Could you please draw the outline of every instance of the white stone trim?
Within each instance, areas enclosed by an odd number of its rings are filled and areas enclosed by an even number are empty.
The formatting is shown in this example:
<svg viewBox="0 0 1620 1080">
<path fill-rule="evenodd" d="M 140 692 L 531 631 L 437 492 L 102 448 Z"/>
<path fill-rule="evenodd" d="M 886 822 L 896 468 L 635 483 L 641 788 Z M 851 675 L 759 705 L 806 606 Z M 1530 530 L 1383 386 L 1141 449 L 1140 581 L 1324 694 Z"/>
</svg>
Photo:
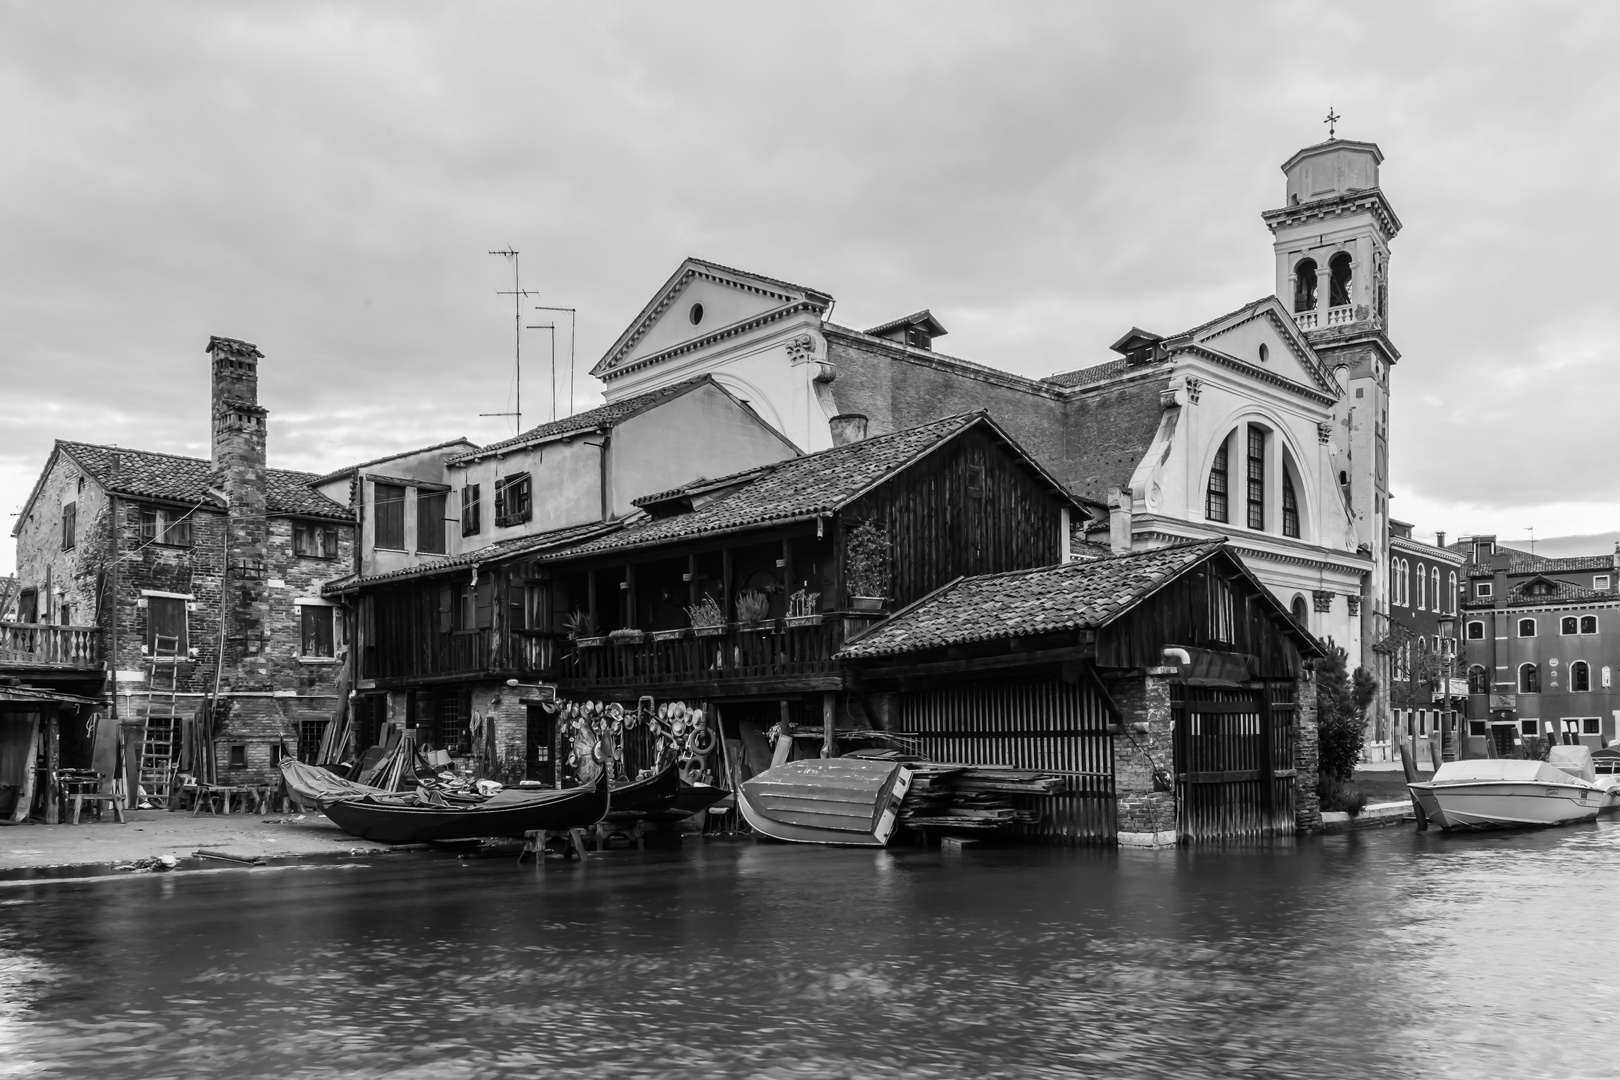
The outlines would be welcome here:
<svg viewBox="0 0 1620 1080">
<path fill-rule="evenodd" d="M 1155 848 L 1172 847 L 1177 845 L 1177 837 L 1175 831 L 1141 832 L 1122 832 L 1117 833 L 1117 841 L 1120 847 Z"/>
<path fill-rule="evenodd" d="M 339 605 L 335 602 L 316 597 L 298 597 L 291 600 L 294 606 L 338 607 Z"/>
<path fill-rule="evenodd" d="M 189 601 L 196 601 L 196 594 L 183 594 L 172 592 L 149 590 L 142 589 L 140 595 L 144 597 L 153 597 L 179 599 Z"/>
</svg>

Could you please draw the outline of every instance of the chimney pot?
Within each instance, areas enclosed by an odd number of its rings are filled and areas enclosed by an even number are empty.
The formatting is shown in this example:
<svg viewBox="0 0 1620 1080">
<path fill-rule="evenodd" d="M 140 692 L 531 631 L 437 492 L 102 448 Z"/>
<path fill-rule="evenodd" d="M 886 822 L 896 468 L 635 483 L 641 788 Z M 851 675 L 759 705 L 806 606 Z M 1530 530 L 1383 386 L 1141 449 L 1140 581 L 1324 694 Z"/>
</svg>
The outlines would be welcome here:
<svg viewBox="0 0 1620 1080">
<path fill-rule="evenodd" d="M 867 437 L 869 420 L 865 414 L 853 413 L 835 415 L 830 421 L 830 428 L 834 446 L 842 446 L 861 441 Z"/>
<path fill-rule="evenodd" d="M 1132 546 L 1132 490 L 1128 487 L 1110 489 L 1107 499 L 1109 509 L 1110 539 L 1110 547 L 1114 553 L 1128 553 Z"/>
<path fill-rule="evenodd" d="M 1444 548 L 1446 545 L 1446 531 L 1437 531 L 1436 536 L 1436 546 Z"/>
</svg>

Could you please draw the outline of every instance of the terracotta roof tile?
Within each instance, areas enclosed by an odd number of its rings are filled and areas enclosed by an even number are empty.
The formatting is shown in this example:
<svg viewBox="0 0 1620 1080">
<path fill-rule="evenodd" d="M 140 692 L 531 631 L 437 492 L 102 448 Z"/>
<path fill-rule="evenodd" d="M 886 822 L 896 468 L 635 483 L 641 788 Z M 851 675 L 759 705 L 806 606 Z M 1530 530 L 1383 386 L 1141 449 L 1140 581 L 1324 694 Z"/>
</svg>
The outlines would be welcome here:
<svg viewBox="0 0 1620 1080">
<path fill-rule="evenodd" d="M 61 441 L 57 445 L 103 487 L 118 494 L 201 504 L 223 509 L 223 505 L 207 489 L 219 483 L 209 460 L 91 444 Z M 314 474 L 270 468 L 266 470 L 267 511 L 272 514 L 291 514 L 352 521 L 351 510 L 314 490 L 310 485 L 317 479 Z"/>
<path fill-rule="evenodd" d="M 327 582 L 322 591 L 326 596 L 369 585 L 434 576 L 443 572 L 547 550 L 585 538 L 597 533 L 617 529 L 617 524 L 592 522 L 504 540 L 469 551 L 386 572 L 364 576 L 350 574 Z"/>
<path fill-rule="evenodd" d="M 708 374 L 604 405 L 563 419 L 542 424 L 510 438 L 471 450 L 450 460 L 454 464 L 513 447 L 570 433 L 611 426 L 652 406 L 680 395 L 706 382 L 715 381 Z"/>
<path fill-rule="evenodd" d="M 888 618 L 838 654 L 842 658 L 876 657 L 973 642 L 1100 626 L 1193 564 L 1222 547 L 1224 540 L 1190 542 L 1146 551 L 1034 569 L 961 579 Z"/>
</svg>

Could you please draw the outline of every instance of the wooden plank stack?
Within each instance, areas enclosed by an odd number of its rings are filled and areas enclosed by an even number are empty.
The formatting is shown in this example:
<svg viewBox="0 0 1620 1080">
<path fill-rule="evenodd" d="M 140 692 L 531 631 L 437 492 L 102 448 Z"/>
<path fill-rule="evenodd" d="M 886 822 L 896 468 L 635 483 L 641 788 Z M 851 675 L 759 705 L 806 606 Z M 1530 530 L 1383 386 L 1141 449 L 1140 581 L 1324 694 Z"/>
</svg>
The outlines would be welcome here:
<svg viewBox="0 0 1620 1080">
<path fill-rule="evenodd" d="M 1040 820 L 1040 812 L 1016 807 L 1011 800 L 1012 796 L 1050 796 L 1063 791 L 1063 777 L 1049 773 L 1007 767 L 912 761 L 906 766 L 913 771 L 913 783 L 900 808 L 899 823 L 911 828 L 931 828 L 983 832 L 999 830 L 1018 824 L 1034 824 Z"/>
</svg>

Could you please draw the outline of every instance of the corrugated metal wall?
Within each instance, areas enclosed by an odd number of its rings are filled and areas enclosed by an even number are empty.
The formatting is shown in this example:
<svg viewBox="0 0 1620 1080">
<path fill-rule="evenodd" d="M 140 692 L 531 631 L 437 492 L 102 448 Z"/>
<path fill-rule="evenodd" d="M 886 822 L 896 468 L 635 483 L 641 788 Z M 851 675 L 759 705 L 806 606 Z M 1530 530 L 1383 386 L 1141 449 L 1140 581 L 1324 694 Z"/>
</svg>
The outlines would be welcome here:
<svg viewBox="0 0 1620 1080">
<path fill-rule="evenodd" d="M 1113 746 L 1106 709 L 1091 687 L 1070 685 L 1054 680 L 984 684 L 900 695 L 899 727 L 918 735 L 923 755 L 937 761 L 1003 765 L 1062 774 L 1067 779 L 1063 795 L 1023 799 L 1019 803 L 1043 813 L 1040 825 L 1021 827 L 1026 834 L 1066 843 L 1114 843 L 1117 831 L 1114 780 Z"/>
</svg>

